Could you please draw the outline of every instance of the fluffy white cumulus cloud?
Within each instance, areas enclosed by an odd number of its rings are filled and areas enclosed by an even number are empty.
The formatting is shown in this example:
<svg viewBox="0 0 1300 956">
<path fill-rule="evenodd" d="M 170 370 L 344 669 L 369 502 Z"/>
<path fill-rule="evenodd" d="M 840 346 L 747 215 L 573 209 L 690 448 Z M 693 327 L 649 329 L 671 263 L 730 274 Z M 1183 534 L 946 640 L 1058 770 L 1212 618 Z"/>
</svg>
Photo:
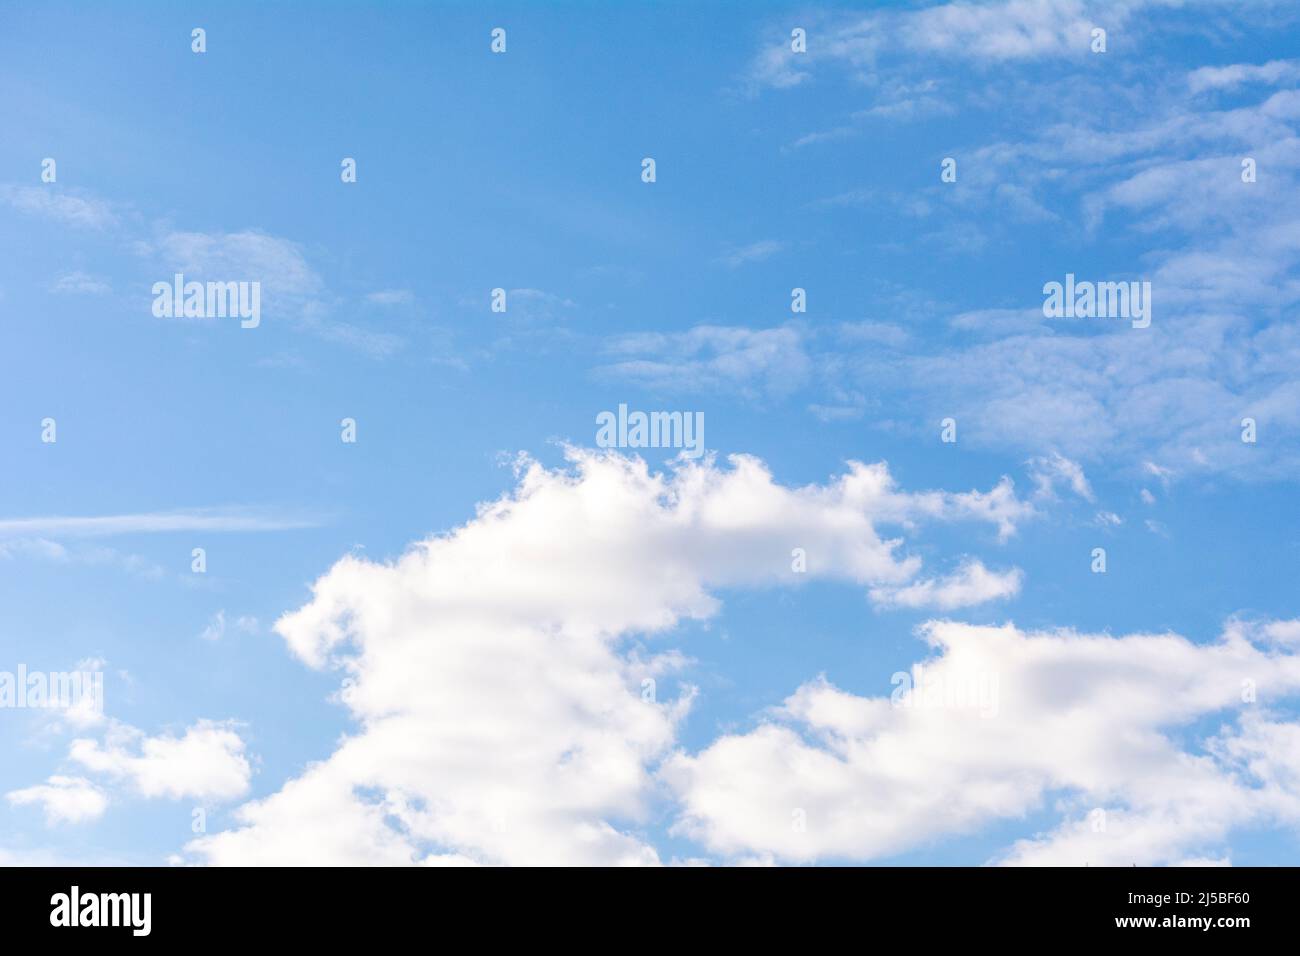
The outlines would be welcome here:
<svg viewBox="0 0 1300 956">
<path fill-rule="evenodd" d="M 101 741 L 85 738 L 73 740 L 68 758 L 89 770 L 127 781 L 143 796 L 177 798 L 187 797 L 225 799 L 241 796 L 248 791 L 251 767 L 244 753 L 245 744 L 236 731 L 226 724 L 203 720 L 186 729 L 183 736 L 164 735 L 149 737 L 139 730 L 115 721 Z"/>
<path fill-rule="evenodd" d="M 1300 726 L 1271 718 L 1267 707 L 1300 690 L 1300 660 L 1243 625 L 1231 624 L 1216 643 L 1197 644 L 1172 634 L 1111 637 L 1060 631 L 1046 634 L 938 620 L 922 629 L 936 654 L 913 669 L 889 696 L 866 697 L 844 692 L 822 678 L 803 685 L 753 731 L 724 736 L 698 754 L 677 754 L 663 772 L 684 806 L 676 828 L 724 858 L 763 857 L 785 861 L 883 858 L 938 838 L 977 831 L 983 825 L 1048 809 L 1062 817 L 1057 830 L 1013 845 L 1003 863 L 1150 865 L 1206 857 L 1237 825 L 1300 823 Z M 1209 718 L 1220 722 L 1208 734 L 1192 726 Z"/>
<path fill-rule="evenodd" d="M 836 577 L 869 587 L 906 584 L 919 572 L 920 559 L 901 555 L 899 540 L 881 537 L 878 524 L 912 525 L 925 519 L 976 519 L 1003 528 L 1027 514 L 1006 483 L 989 492 L 908 494 L 896 488 L 885 466 L 852 464 L 844 475 L 824 485 L 784 488 L 756 458 L 679 463 L 668 474 L 652 473 L 640 459 L 570 450 L 572 468 L 555 470 L 524 462 L 516 492 L 481 508 L 476 518 L 449 535 L 428 538 L 388 564 L 345 556 L 314 584 L 310 601 L 275 624 L 291 651 L 312 668 L 335 667 L 347 674 L 341 698 L 359 727 L 335 752 L 272 795 L 237 810 L 238 828 L 193 840 L 188 849 L 213 863 L 655 863 L 658 856 L 643 834 L 659 762 L 670 753 L 693 691 L 665 700 L 650 683 L 679 669 L 685 660 L 677 651 L 647 652 L 635 639 L 717 611 L 716 589 Z M 806 573 L 793 571 L 793 550 L 805 551 Z"/>
<path fill-rule="evenodd" d="M 95 820 L 102 816 L 108 805 L 108 799 L 104 792 L 85 778 L 61 776 L 49 777 L 46 783 L 8 792 L 5 797 L 12 805 L 19 806 L 33 804 L 40 805 L 43 809 L 46 821 L 51 826 L 61 823 L 79 823 Z"/>
</svg>

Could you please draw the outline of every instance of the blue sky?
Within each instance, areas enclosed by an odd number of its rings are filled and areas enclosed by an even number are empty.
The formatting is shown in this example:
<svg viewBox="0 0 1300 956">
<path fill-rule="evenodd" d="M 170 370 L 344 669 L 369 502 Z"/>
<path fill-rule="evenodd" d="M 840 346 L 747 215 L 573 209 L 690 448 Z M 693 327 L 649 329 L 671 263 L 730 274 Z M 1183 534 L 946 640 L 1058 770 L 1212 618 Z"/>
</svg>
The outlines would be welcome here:
<svg viewBox="0 0 1300 956">
<path fill-rule="evenodd" d="M 11 862 L 943 863 L 1293 863 L 1300 812 L 1298 544 L 1300 209 L 1300 33 L 1284 3 L 1039 3 L 846 5 L 616 4 L 33 5 L 3 14 L 0 114 L 0 311 L 6 338 L 0 387 L 0 672 L 104 670 L 103 714 L 0 708 L 0 860 Z M 683 460 L 672 449 L 596 449 L 596 415 L 619 408 L 702 412 L 708 457 Z M 259 281 L 262 320 L 155 318 L 151 286 L 180 272 L 199 281 Z M 1152 282 L 1152 320 L 1043 318 L 1044 283 L 1083 279 Z M 997 676 L 1000 712 L 893 706 L 894 676 L 921 661 L 942 677 Z"/>
</svg>

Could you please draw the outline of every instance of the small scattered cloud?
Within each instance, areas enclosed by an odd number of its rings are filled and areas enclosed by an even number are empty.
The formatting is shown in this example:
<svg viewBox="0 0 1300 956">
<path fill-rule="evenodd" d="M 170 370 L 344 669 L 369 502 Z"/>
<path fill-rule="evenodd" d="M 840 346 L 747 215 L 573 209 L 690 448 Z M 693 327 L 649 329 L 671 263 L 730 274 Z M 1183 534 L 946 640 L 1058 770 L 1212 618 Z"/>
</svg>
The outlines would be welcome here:
<svg viewBox="0 0 1300 956">
<path fill-rule="evenodd" d="M 61 275 L 50 287 L 51 292 L 58 294 L 89 295 L 108 295 L 112 290 L 107 281 L 80 271 L 73 271 Z"/>
<path fill-rule="evenodd" d="M 8 792 L 5 797 L 13 806 L 38 805 L 43 809 L 47 825 L 52 826 L 64 823 L 76 824 L 95 820 L 104 815 L 109 803 L 106 793 L 84 777 L 50 776 L 46 783 Z"/>
<path fill-rule="evenodd" d="M 35 186 L 24 186 L 9 184 L 0 184 L 0 201 L 21 213 L 66 225 L 93 230 L 102 230 L 117 225 L 118 219 L 109 203 L 83 193 L 67 191 L 55 185 Z"/>
<path fill-rule="evenodd" d="M 226 613 L 223 608 L 215 613 L 199 634 L 199 639 L 211 642 L 215 642 L 223 639 L 227 631 L 227 620 Z M 243 633 L 254 633 L 260 628 L 257 618 L 245 615 L 240 615 L 231 624 L 235 629 Z"/>
<path fill-rule="evenodd" d="M 732 391 L 748 397 L 787 395 L 804 386 L 813 366 L 804 349 L 801 333 L 791 326 L 758 330 L 737 327 L 699 326 L 682 333 L 636 333 L 617 337 L 606 349 L 620 360 L 597 368 L 597 375 L 607 380 L 630 381 L 658 391 L 687 392 Z"/>
<path fill-rule="evenodd" d="M 6 537 L 0 531 L 0 559 L 8 560 L 25 559 L 49 562 L 60 564 L 115 568 L 131 575 L 154 580 L 162 579 L 166 573 L 162 567 L 141 555 L 121 551 L 112 547 L 82 545 L 68 546 L 56 541 L 40 537 Z"/>
<path fill-rule="evenodd" d="M 922 580 L 902 587 L 873 588 L 870 592 L 871 601 L 884 608 L 933 608 L 939 610 L 950 610 L 972 606 L 1015 596 L 1020 592 L 1024 573 L 1017 567 L 1001 573 L 989 570 L 978 560 L 965 561 L 953 574 L 942 578 Z"/>
<path fill-rule="evenodd" d="M 1049 455 L 1032 458 L 1028 463 L 1030 476 L 1037 488 L 1037 496 L 1041 498 L 1055 498 L 1057 485 L 1062 485 L 1068 488 L 1072 493 L 1088 502 L 1094 502 L 1095 496 L 1081 465 L 1054 451 Z"/>
<path fill-rule="evenodd" d="M 783 250 L 787 244 L 777 240 L 761 240 L 746 245 L 734 248 L 722 255 L 719 260 L 732 268 L 736 268 L 748 263 L 763 261 Z"/>
<path fill-rule="evenodd" d="M 180 737 L 169 735 L 149 737 L 138 729 L 116 722 L 102 741 L 85 738 L 73 740 L 69 752 L 69 759 L 91 771 L 126 781 L 143 797 L 230 799 L 247 793 L 252 770 L 245 753 L 245 744 L 231 724 L 200 719 Z"/>
<path fill-rule="evenodd" d="M 383 306 L 394 306 L 411 304 L 414 300 L 414 294 L 408 289 L 390 289 L 369 293 L 365 299 L 372 304 Z"/>
<path fill-rule="evenodd" d="M 878 191 L 872 188 L 860 187 L 838 193 L 834 195 L 811 201 L 808 205 L 809 208 L 840 208 L 865 206 L 880 198 Z"/>
<path fill-rule="evenodd" d="M 296 328 L 375 359 L 385 359 L 399 352 L 405 345 L 404 337 L 387 330 L 379 330 L 336 318 L 340 304 L 299 243 L 255 229 L 209 233 L 163 229 L 152 239 L 135 241 L 134 247 L 138 255 L 155 263 L 167 278 L 178 272 L 195 281 L 255 281 L 260 283 L 263 311 L 284 316 Z"/>
<path fill-rule="evenodd" d="M 1187 75 L 1187 83 L 1192 94 L 1213 90 L 1231 90 L 1247 84 L 1258 84 L 1275 86 L 1300 80 L 1300 60 L 1288 59 L 1270 61 L 1260 65 L 1236 64 L 1215 67 L 1211 66 L 1198 68 Z"/>
</svg>

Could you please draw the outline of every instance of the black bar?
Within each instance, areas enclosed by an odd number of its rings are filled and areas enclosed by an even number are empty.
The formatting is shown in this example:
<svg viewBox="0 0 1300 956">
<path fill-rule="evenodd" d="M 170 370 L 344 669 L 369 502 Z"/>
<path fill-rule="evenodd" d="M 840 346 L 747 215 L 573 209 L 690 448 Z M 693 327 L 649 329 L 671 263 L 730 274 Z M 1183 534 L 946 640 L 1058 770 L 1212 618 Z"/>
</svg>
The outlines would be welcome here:
<svg viewBox="0 0 1300 956">
<path fill-rule="evenodd" d="M 546 870 L 100 868 L 41 868 L 0 870 L 0 922 L 7 942 L 91 942 L 213 944 L 272 941 L 375 944 L 414 935 L 428 951 L 466 946 L 453 940 L 470 932 L 480 945 L 516 938 L 533 948 L 587 940 L 618 948 L 636 943 L 687 945 L 697 925 L 708 924 L 707 938 L 766 941 L 844 933 L 864 943 L 896 933 L 927 944 L 945 939 L 989 946 L 1001 941 L 1083 941 L 1131 939 L 1153 944 L 1230 946 L 1293 936 L 1298 868 L 827 868 L 770 869 Z M 61 893 L 70 905 L 74 885 L 84 914 L 100 909 L 100 894 L 149 894 L 148 935 L 143 935 L 143 898 L 109 900 L 105 920 L 119 912 L 118 926 L 54 926 Z"/>
</svg>

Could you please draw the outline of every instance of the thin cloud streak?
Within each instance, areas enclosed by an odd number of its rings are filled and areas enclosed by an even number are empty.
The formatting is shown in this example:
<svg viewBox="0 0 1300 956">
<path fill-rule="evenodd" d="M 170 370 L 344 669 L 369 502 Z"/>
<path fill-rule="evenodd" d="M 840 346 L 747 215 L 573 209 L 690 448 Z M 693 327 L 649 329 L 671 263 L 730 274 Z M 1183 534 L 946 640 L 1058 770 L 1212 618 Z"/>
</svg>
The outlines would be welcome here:
<svg viewBox="0 0 1300 956">
<path fill-rule="evenodd" d="M 53 537 L 78 537 L 199 531 L 222 532 L 266 532 L 320 527 L 322 520 L 314 517 L 286 517 L 235 509 L 202 509 L 195 511 L 177 511 L 98 516 L 51 516 L 0 519 L 0 537 L 48 536 Z"/>
</svg>

